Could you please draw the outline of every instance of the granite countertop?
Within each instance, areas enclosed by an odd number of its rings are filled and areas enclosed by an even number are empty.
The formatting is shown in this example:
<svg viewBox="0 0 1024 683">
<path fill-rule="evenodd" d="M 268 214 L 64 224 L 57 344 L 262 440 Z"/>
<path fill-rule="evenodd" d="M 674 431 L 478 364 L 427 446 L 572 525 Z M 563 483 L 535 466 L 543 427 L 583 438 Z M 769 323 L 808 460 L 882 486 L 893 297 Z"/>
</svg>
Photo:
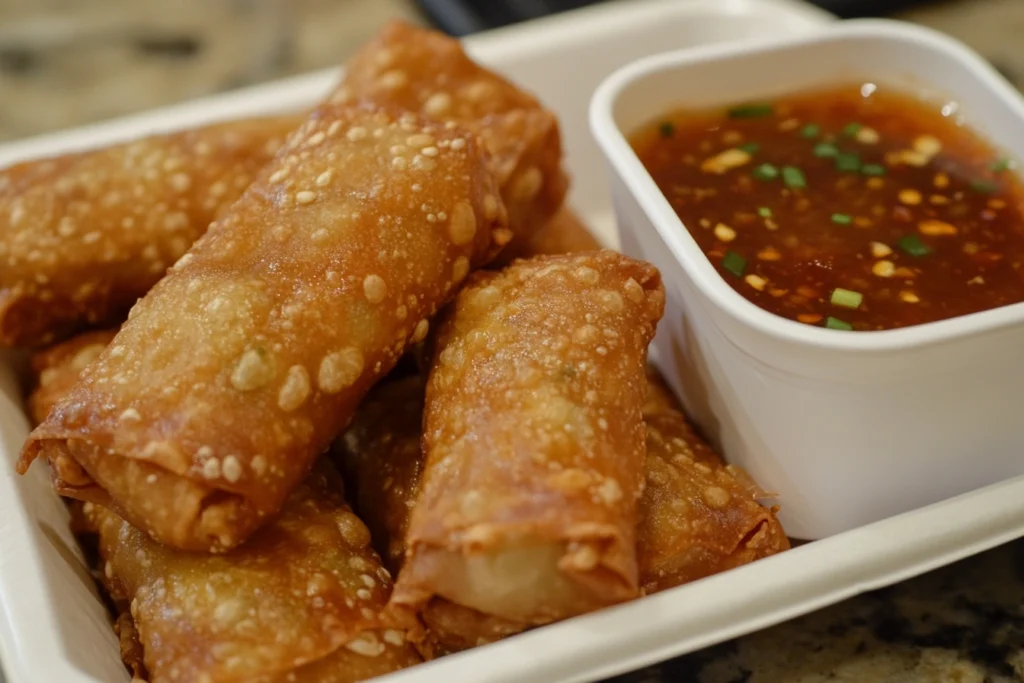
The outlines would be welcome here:
<svg viewBox="0 0 1024 683">
<path fill-rule="evenodd" d="M 175 4 L 160 0 L 3 0 L 0 4 L 0 126 L 0 140 L 26 136 L 161 105 L 251 83 L 337 64 L 391 15 L 422 21 L 409 0 L 184 0 Z M 1024 680 L 1024 541 L 1019 541 L 895 586 L 858 597 L 785 624 L 608 681 L 612 683 L 657 683 L 682 681 L 700 683 L 1005 683 Z M 967 42 L 993 61 L 1011 80 L 1024 88 L 1024 4 L 1023 0 L 963 0 L 934 3 L 901 13 L 901 17 L 938 28 Z"/>
</svg>

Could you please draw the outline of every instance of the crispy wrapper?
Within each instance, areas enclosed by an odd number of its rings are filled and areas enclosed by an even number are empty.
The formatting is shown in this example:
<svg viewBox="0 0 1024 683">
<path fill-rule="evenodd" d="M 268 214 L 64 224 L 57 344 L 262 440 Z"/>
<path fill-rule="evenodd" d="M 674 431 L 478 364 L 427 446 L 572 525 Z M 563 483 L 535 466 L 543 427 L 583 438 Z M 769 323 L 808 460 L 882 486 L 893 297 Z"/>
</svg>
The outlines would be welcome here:
<svg viewBox="0 0 1024 683">
<path fill-rule="evenodd" d="M 160 545 L 101 505 L 85 504 L 85 515 L 99 536 L 100 554 L 104 562 L 102 579 L 115 604 L 130 605 L 131 623 L 120 617 L 123 649 L 135 657 L 127 629 L 136 630 L 151 683 L 202 681 L 213 683 L 276 683 L 280 682 L 329 683 L 365 680 L 421 661 L 402 629 L 395 629 L 382 612 L 391 586 L 390 576 L 370 547 L 370 533 L 344 502 L 339 475 L 328 461 L 320 460 L 309 477 L 290 496 L 279 517 L 241 547 L 222 555 L 190 553 Z"/>
<path fill-rule="evenodd" d="M 483 146 L 490 154 L 492 170 L 497 178 L 509 215 L 510 224 L 516 236 L 530 234 L 551 218 L 562 204 L 568 187 L 568 179 L 562 167 L 561 138 L 557 118 L 532 96 L 498 75 L 478 65 L 467 56 L 458 41 L 443 34 L 394 20 L 347 62 L 344 79 L 332 96 L 335 101 L 361 99 L 414 111 L 431 120 L 456 123 L 478 135 Z"/>
<path fill-rule="evenodd" d="M 563 207 L 554 217 L 533 234 L 513 240 L 500 254 L 495 266 L 510 262 L 516 258 L 527 258 L 537 255 L 551 255 L 600 250 L 601 245 L 582 221 L 569 207 Z"/>
<path fill-rule="evenodd" d="M 398 574 L 403 563 L 406 545 L 405 541 L 412 509 L 419 491 L 424 462 L 421 440 L 425 385 L 420 374 L 381 383 L 367 396 L 346 433 L 335 443 L 334 452 L 342 465 L 346 481 L 353 493 L 353 506 L 371 531 L 375 547 L 392 574 Z M 422 618 L 428 628 L 427 649 L 436 653 L 454 652 L 497 640 L 522 631 L 528 624 L 489 615 L 436 597 L 425 608 Z"/>
<path fill-rule="evenodd" d="M 23 472 L 35 457 L 44 455 L 59 475 L 55 485 L 60 494 L 107 505 L 162 543 L 188 550 L 224 550 L 238 545 L 271 516 L 348 421 L 367 390 L 396 364 L 408 342 L 422 340 L 428 331 L 428 319 L 450 297 L 473 268 L 485 264 L 510 237 L 497 188 L 472 135 L 457 128 L 423 121 L 411 114 L 371 107 L 327 104 L 317 109 L 252 186 L 134 309 L 116 338 L 28 439 L 19 466 Z"/>
<path fill-rule="evenodd" d="M 19 164 L 0 172 L 0 345 L 44 345 L 85 326 L 115 322 L 164 275 L 166 269 L 189 249 L 222 209 L 235 201 L 303 119 L 292 116 L 221 123 L 92 151 Z"/>
<path fill-rule="evenodd" d="M 438 597 L 490 616 L 529 625 L 546 623 L 631 598 L 638 594 L 635 541 L 637 501 L 643 487 L 644 429 L 640 411 L 645 394 L 644 366 L 647 348 L 663 310 L 664 292 L 655 268 L 609 251 L 519 260 L 501 272 L 478 275 L 459 295 L 439 328 L 426 397 L 424 440 L 427 459 L 407 535 L 407 554 L 390 604 L 425 611 Z"/>
<path fill-rule="evenodd" d="M 757 500 L 763 493 L 742 470 L 723 461 L 689 424 L 671 393 L 655 370 L 648 371 L 649 388 L 643 411 L 647 429 L 647 483 L 640 505 L 640 523 L 638 529 L 638 553 L 641 584 L 645 592 L 651 593 L 702 578 L 788 549 L 790 544 L 776 516 L 777 508 L 764 507 Z"/>
<path fill-rule="evenodd" d="M 37 425 L 45 419 L 54 405 L 65 396 L 77 381 L 82 371 L 90 363 L 95 360 L 113 339 L 117 332 L 117 329 L 96 331 L 84 333 L 34 354 L 31 359 L 33 388 L 28 398 L 28 412 L 33 425 Z"/>
</svg>

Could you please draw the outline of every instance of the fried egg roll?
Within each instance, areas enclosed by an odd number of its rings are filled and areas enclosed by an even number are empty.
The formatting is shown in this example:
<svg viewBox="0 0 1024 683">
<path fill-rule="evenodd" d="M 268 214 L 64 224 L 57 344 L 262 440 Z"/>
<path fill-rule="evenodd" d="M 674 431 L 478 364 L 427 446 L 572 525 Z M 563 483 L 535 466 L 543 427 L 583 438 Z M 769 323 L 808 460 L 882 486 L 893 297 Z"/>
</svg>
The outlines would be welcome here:
<svg viewBox="0 0 1024 683">
<path fill-rule="evenodd" d="M 423 410 L 425 386 L 420 374 L 393 380 L 389 378 L 371 391 L 358 410 L 351 426 L 336 443 L 333 450 L 342 467 L 357 513 L 370 529 L 375 549 L 381 554 L 386 568 L 393 574 L 399 573 L 405 554 L 405 541 L 412 509 L 419 491 L 424 461 L 421 445 Z M 438 598 L 431 601 L 423 611 L 422 618 L 428 629 L 428 649 L 437 653 L 453 652 L 495 641 L 522 631 L 528 624 L 499 618 Z"/>
<path fill-rule="evenodd" d="M 447 312 L 437 335 L 425 401 L 424 438 L 426 460 L 406 539 L 406 556 L 390 604 L 422 611 L 439 598 L 497 618 L 528 625 L 543 624 L 634 597 L 638 594 L 636 548 L 637 502 L 644 480 L 644 427 L 641 416 L 646 384 L 644 374 L 646 351 L 664 306 L 664 292 L 656 269 L 610 251 L 519 260 L 501 272 L 476 275 Z"/>
<path fill-rule="evenodd" d="M 86 366 L 97 358 L 118 332 L 115 328 L 84 333 L 34 354 L 31 359 L 33 388 L 27 400 L 29 416 L 33 424 L 37 425 L 45 420 L 53 406 L 69 392 Z"/>
<path fill-rule="evenodd" d="M 237 546 L 272 515 L 348 421 L 367 390 L 396 364 L 408 342 L 424 339 L 430 318 L 475 267 L 485 264 L 510 237 L 502 204 L 484 156 L 468 132 L 383 108 L 325 104 L 296 132 L 258 179 L 134 309 L 115 339 L 27 441 L 19 466 L 22 471 L 41 454 L 65 477 L 55 485 L 60 494 L 106 505 L 160 542 L 182 549 L 222 551 Z"/>
<path fill-rule="evenodd" d="M 694 430 L 684 416 L 675 399 L 655 370 L 648 372 L 649 389 L 642 413 L 647 427 L 647 483 L 640 505 L 640 523 L 638 527 L 638 551 L 641 585 L 645 592 L 651 593 L 702 578 L 789 549 L 789 542 L 776 516 L 777 508 L 764 507 L 757 500 L 763 493 L 741 469 L 726 464 Z"/>
<path fill-rule="evenodd" d="M 562 167 L 562 146 L 557 118 L 532 96 L 500 76 L 478 65 L 466 55 L 458 41 L 441 33 L 393 20 L 372 40 L 353 56 L 347 64 L 342 82 L 333 95 L 334 101 L 367 100 L 416 112 L 431 120 L 455 123 L 474 132 L 490 155 L 491 167 L 498 180 L 513 232 L 518 235 L 529 234 L 554 215 L 563 202 L 568 186 L 568 179 Z"/>
<path fill-rule="evenodd" d="M 102 580 L 116 604 L 129 605 L 130 625 L 119 619 L 121 629 L 135 627 L 151 683 L 202 681 L 209 683 L 338 683 L 363 680 L 418 663 L 421 659 L 401 629 L 392 628 L 382 613 L 391 585 L 390 577 L 370 547 L 370 533 L 344 502 L 340 479 L 330 462 L 322 460 L 289 498 L 279 516 L 242 546 L 222 555 L 191 553 L 162 546 L 102 506 L 87 504 L 84 513 L 98 535 L 103 568 Z"/>
<path fill-rule="evenodd" d="M 18 164 L 0 172 L 0 346 L 42 346 L 86 326 L 119 321 L 133 303 L 162 278 L 167 268 L 186 252 L 220 212 L 239 197 L 302 119 L 293 116 L 225 122 L 96 150 Z"/>
</svg>

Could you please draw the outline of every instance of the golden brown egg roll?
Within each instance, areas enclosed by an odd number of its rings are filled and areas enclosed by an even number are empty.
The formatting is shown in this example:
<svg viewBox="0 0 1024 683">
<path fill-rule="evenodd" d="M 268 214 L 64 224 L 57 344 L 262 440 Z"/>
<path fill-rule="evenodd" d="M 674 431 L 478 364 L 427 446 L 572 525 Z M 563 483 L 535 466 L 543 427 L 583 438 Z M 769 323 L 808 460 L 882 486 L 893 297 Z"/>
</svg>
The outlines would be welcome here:
<svg viewBox="0 0 1024 683">
<path fill-rule="evenodd" d="M 425 384 L 422 376 L 416 374 L 396 379 L 389 378 L 374 388 L 362 403 L 349 429 L 336 443 L 333 450 L 342 467 L 356 511 L 370 529 L 374 544 L 391 574 L 398 574 L 403 563 L 410 516 L 419 490 L 424 462 L 421 440 Z M 496 617 L 435 597 L 424 609 L 422 618 L 428 629 L 427 648 L 436 653 L 454 652 L 498 640 L 522 631 L 528 624 Z"/>
<path fill-rule="evenodd" d="M 533 234 L 515 238 L 502 252 L 492 267 L 497 267 L 518 258 L 527 258 L 537 255 L 550 255 L 598 250 L 602 248 L 590 230 L 570 208 L 564 206 L 556 215 Z"/>
<path fill-rule="evenodd" d="M 237 546 L 272 515 L 350 418 L 366 391 L 395 365 L 408 342 L 424 339 L 430 318 L 475 267 L 485 264 L 510 237 L 500 196 L 472 134 L 379 107 L 324 104 L 295 133 L 256 181 L 135 308 L 114 340 L 27 441 L 19 467 L 23 472 L 35 457 L 43 454 L 63 477 L 55 483 L 59 494 L 111 506 L 119 515 L 165 544 L 188 550 L 222 550 Z"/>
<path fill-rule="evenodd" d="M 370 547 L 370 533 L 344 502 L 338 473 L 323 458 L 288 500 L 279 516 L 242 546 L 222 555 L 191 553 L 162 546 L 102 506 L 86 504 L 85 515 L 98 534 L 103 567 L 102 579 L 115 603 L 130 605 L 130 614 L 152 683 L 203 681 L 209 683 L 337 683 L 363 680 L 418 663 L 420 658 L 401 629 L 393 628 L 382 611 L 391 587 L 390 577 Z"/>
<path fill-rule="evenodd" d="M 118 332 L 115 328 L 84 333 L 34 354 L 31 359 L 33 389 L 28 397 L 28 412 L 33 425 L 37 425 L 44 420 L 54 405 L 67 394 L 87 365 L 97 358 Z"/>
<path fill-rule="evenodd" d="M 302 119 L 294 116 L 225 122 L 81 153 L 22 163 L 0 172 L 0 345 L 44 345 L 86 326 L 117 322 L 134 302 L 148 291 L 207 228 L 221 210 L 236 200 Z"/>
<path fill-rule="evenodd" d="M 648 374 L 649 386 L 643 414 L 647 429 L 647 478 L 645 491 L 640 503 L 640 523 L 638 527 L 638 550 L 641 584 L 645 592 L 651 593 L 702 578 L 789 549 L 789 542 L 776 516 L 777 508 L 763 507 L 756 498 L 763 494 L 744 471 L 723 461 L 689 424 L 670 391 L 652 368 Z"/>
<path fill-rule="evenodd" d="M 458 41 L 441 33 L 417 27 L 399 20 L 394 20 L 349 60 L 341 83 L 332 96 L 335 101 L 366 100 L 414 111 L 431 120 L 456 123 L 478 135 L 485 149 L 490 153 L 491 167 L 498 180 L 513 232 L 518 235 L 528 235 L 553 216 L 564 200 L 569 181 L 562 167 L 561 138 L 557 118 L 531 95 L 500 76 L 478 65 L 466 55 Z"/>
<path fill-rule="evenodd" d="M 427 388 L 424 430 L 425 461 L 420 490 L 408 525 L 406 557 L 390 604 L 422 611 L 439 598 L 491 616 L 527 625 L 543 624 L 631 598 L 638 595 L 636 549 L 637 500 L 644 485 L 644 426 L 640 415 L 646 387 L 644 372 L 646 350 L 664 306 L 664 293 L 657 270 L 651 266 L 609 251 L 519 260 L 501 272 L 476 275 L 442 318 Z"/>
</svg>

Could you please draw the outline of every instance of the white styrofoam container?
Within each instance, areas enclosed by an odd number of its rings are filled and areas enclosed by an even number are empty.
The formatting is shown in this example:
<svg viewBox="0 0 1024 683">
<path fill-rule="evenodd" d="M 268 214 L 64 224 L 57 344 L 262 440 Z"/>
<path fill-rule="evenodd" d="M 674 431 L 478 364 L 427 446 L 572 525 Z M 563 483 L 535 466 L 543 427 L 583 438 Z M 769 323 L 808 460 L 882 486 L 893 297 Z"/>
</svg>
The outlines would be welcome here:
<svg viewBox="0 0 1024 683">
<path fill-rule="evenodd" d="M 777 623 L 872 588 L 889 584 L 1024 535 L 1024 481 L 1022 477 L 831 538 L 730 572 L 608 610 L 547 627 L 491 645 L 400 672 L 386 680 L 403 683 L 586 681 L 619 673 Z M 559 114 L 563 124 L 570 167 L 575 178 L 572 203 L 609 244 L 616 242 L 601 153 L 586 131 L 588 101 L 594 89 L 607 74 L 636 58 L 684 45 L 819 30 L 827 16 L 787 0 L 637 0 L 588 10 L 467 40 L 471 54 L 537 92 Z M 13 461 L 28 430 L 14 378 L 19 365 L 17 356 L 0 354 L 0 657 L 9 683 L 114 683 L 128 680 L 108 620 L 67 527 L 67 512 L 50 488 L 44 468 L 35 467 L 23 478 L 13 473 Z M 219 119 L 306 107 L 329 89 L 338 73 L 332 70 L 73 131 L 0 146 L 0 165 Z"/>
<path fill-rule="evenodd" d="M 843 332 L 805 325 L 769 313 L 742 297 L 714 270 L 628 144 L 626 137 L 640 126 L 680 106 L 701 108 L 763 99 L 861 78 L 956 101 L 969 124 L 1017 158 L 1024 157 L 1024 98 L 975 53 L 943 34 L 893 20 L 840 22 L 817 34 L 663 54 L 643 59 L 616 72 L 596 91 L 592 111 L 592 127 L 614 170 L 613 193 L 625 251 L 657 264 L 669 286 L 667 313 L 659 329 L 656 350 L 687 409 L 712 440 L 768 490 L 782 494 L 784 527 L 795 538 L 822 538 L 1024 473 L 1024 436 L 1020 416 L 1020 388 L 1024 383 L 1024 303 L 935 323 L 882 332 Z"/>
</svg>

